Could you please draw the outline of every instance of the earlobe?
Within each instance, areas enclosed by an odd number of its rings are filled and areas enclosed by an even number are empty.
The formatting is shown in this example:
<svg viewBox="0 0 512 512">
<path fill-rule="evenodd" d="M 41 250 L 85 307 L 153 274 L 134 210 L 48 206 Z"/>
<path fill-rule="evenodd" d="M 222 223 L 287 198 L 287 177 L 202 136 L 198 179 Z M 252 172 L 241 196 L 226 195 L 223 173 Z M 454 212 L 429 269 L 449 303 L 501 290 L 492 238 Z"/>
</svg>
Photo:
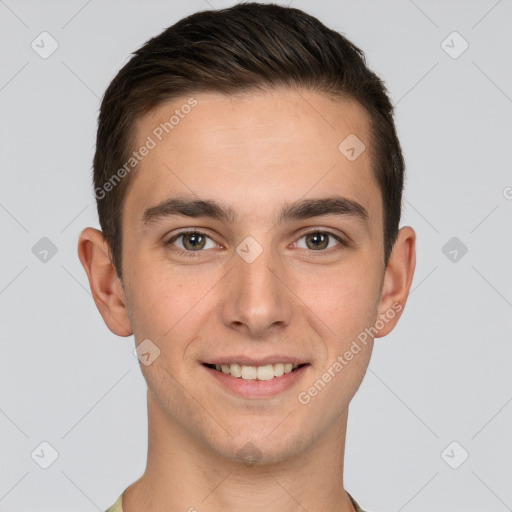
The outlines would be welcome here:
<svg viewBox="0 0 512 512">
<path fill-rule="evenodd" d="M 126 301 L 122 285 L 110 260 L 108 244 L 105 240 L 101 231 L 88 227 L 81 232 L 78 243 L 78 256 L 89 280 L 89 285 L 96 305 L 107 327 L 116 335 L 125 337 L 133 334 L 126 306 Z"/>
<path fill-rule="evenodd" d="M 378 310 L 378 319 L 381 320 L 378 325 L 383 325 L 378 331 L 375 337 L 382 337 L 390 333 L 395 326 L 405 306 L 414 274 L 416 260 L 415 249 L 416 234 L 411 227 L 406 226 L 400 229 L 386 268 L 382 290 Z"/>
</svg>

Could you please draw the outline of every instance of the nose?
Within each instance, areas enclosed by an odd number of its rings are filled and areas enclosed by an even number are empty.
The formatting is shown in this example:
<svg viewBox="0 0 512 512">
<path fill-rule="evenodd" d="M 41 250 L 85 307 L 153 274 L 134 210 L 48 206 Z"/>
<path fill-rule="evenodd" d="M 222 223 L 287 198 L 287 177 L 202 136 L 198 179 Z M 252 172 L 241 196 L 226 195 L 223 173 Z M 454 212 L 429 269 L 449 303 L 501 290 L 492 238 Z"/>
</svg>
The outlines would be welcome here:
<svg viewBox="0 0 512 512">
<path fill-rule="evenodd" d="M 252 263 L 235 253 L 233 260 L 234 267 L 229 276 L 229 280 L 224 290 L 224 298 L 221 304 L 221 315 L 223 323 L 229 328 L 236 330 L 249 337 L 258 338 L 263 338 L 269 335 L 274 329 L 281 329 L 289 325 L 292 314 L 292 293 L 287 285 L 284 266 L 276 265 L 271 249 L 265 249 Z"/>
</svg>

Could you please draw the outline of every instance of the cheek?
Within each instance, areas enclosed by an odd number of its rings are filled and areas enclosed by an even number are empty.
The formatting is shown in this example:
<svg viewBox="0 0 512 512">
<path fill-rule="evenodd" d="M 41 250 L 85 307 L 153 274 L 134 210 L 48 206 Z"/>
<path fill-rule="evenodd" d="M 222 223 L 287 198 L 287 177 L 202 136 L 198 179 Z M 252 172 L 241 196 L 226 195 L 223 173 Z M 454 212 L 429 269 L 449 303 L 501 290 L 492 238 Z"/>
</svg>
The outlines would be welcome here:
<svg viewBox="0 0 512 512">
<path fill-rule="evenodd" d="M 131 313 L 138 326 L 147 331 L 141 334 L 147 337 L 165 338 L 171 335 L 174 327 L 195 310 L 200 304 L 202 299 L 215 282 L 212 277 L 193 275 L 189 268 L 186 275 L 178 269 L 174 269 L 164 265 L 158 265 L 154 262 L 140 263 L 138 268 L 145 269 L 132 276 L 133 280 L 133 288 Z"/>
<path fill-rule="evenodd" d="M 185 381 L 187 373 L 190 369 L 188 357 L 188 351 L 194 340 L 196 331 L 207 319 L 205 310 L 211 307 L 211 298 L 208 292 L 218 279 L 199 275 L 192 277 L 189 269 L 186 276 L 163 266 L 159 267 L 154 263 L 145 267 L 147 271 L 139 272 L 132 284 L 130 316 L 137 346 L 147 338 L 157 347 L 153 349 L 159 356 L 147 367 L 141 359 L 141 370 L 150 388 L 154 391 L 156 396 L 166 396 L 169 389 L 181 389 L 180 383 Z M 171 403 L 175 400 L 167 396 Z M 153 272 L 148 269 L 158 269 Z M 168 402 L 167 407 L 173 406 Z"/>
<path fill-rule="evenodd" d="M 346 335 L 352 334 L 359 329 L 363 329 L 373 322 L 375 318 L 380 297 L 380 281 L 382 277 L 375 271 L 375 266 L 365 265 L 350 265 L 334 267 L 321 275 L 309 276 L 300 279 L 297 294 L 311 310 L 323 320 L 332 331 L 339 335 L 341 339 L 346 339 Z"/>
</svg>

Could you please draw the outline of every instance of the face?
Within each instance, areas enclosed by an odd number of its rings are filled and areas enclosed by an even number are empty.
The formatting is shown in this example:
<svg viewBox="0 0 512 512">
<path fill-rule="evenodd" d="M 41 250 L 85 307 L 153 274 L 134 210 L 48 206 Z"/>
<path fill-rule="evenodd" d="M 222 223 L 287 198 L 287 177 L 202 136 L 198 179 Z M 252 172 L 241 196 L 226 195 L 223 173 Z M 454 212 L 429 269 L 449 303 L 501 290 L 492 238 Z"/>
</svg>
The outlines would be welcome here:
<svg viewBox="0 0 512 512">
<path fill-rule="evenodd" d="M 319 93 L 284 90 L 227 96 L 210 93 L 194 94 L 195 106 L 183 109 L 189 98 L 162 104 L 137 122 L 137 148 L 146 143 L 149 135 L 155 144 L 138 166 L 123 205 L 123 292 L 129 320 L 137 345 L 144 340 L 148 364 L 141 364 L 156 415 L 166 423 L 184 431 L 208 451 L 230 459 L 251 458 L 255 450 L 260 461 L 278 461 L 308 449 L 343 422 L 350 401 L 359 386 L 369 362 L 373 341 L 368 332 L 392 308 L 389 296 L 384 301 L 383 223 L 381 194 L 370 167 L 368 115 L 354 102 L 337 102 Z M 169 133 L 157 129 L 178 109 L 181 114 Z M 376 335 L 392 328 L 399 313 L 395 314 Z M 355 152 L 340 144 L 350 135 Z M 362 149 L 361 142 L 367 147 L 356 159 L 352 157 Z"/>
</svg>

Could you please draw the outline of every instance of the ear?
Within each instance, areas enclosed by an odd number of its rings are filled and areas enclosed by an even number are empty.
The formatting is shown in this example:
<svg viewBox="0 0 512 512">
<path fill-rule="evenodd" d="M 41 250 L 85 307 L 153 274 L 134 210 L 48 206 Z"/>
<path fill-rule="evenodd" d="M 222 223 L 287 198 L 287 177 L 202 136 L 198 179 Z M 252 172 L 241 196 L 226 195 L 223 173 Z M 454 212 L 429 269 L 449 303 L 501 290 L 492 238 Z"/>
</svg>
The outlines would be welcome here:
<svg viewBox="0 0 512 512">
<path fill-rule="evenodd" d="M 91 291 L 96 305 L 107 327 L 116 335 L 125 337 L 133 334 L 128 314 L 123 286 L 116 273 L 115 268 L 111 261 L 109 247 L 101 231 L 88 227 L 81 232 L 78 243 L 78 256 L 87 274 Z"/>
<path fill-rule="evenodd" d="M 410 227 L 403 227 L 399 231 L 386 268 L 378 309 L 378 317 L 376 325 L 383 324 L 383 328 L 379 328 L 375 337 L 382 337 L 390 333 L 397 323 L 405 306 L 412 281 L 416 263 L 415 246 L 416 236 L 414 230 Z"/>
</svg>

